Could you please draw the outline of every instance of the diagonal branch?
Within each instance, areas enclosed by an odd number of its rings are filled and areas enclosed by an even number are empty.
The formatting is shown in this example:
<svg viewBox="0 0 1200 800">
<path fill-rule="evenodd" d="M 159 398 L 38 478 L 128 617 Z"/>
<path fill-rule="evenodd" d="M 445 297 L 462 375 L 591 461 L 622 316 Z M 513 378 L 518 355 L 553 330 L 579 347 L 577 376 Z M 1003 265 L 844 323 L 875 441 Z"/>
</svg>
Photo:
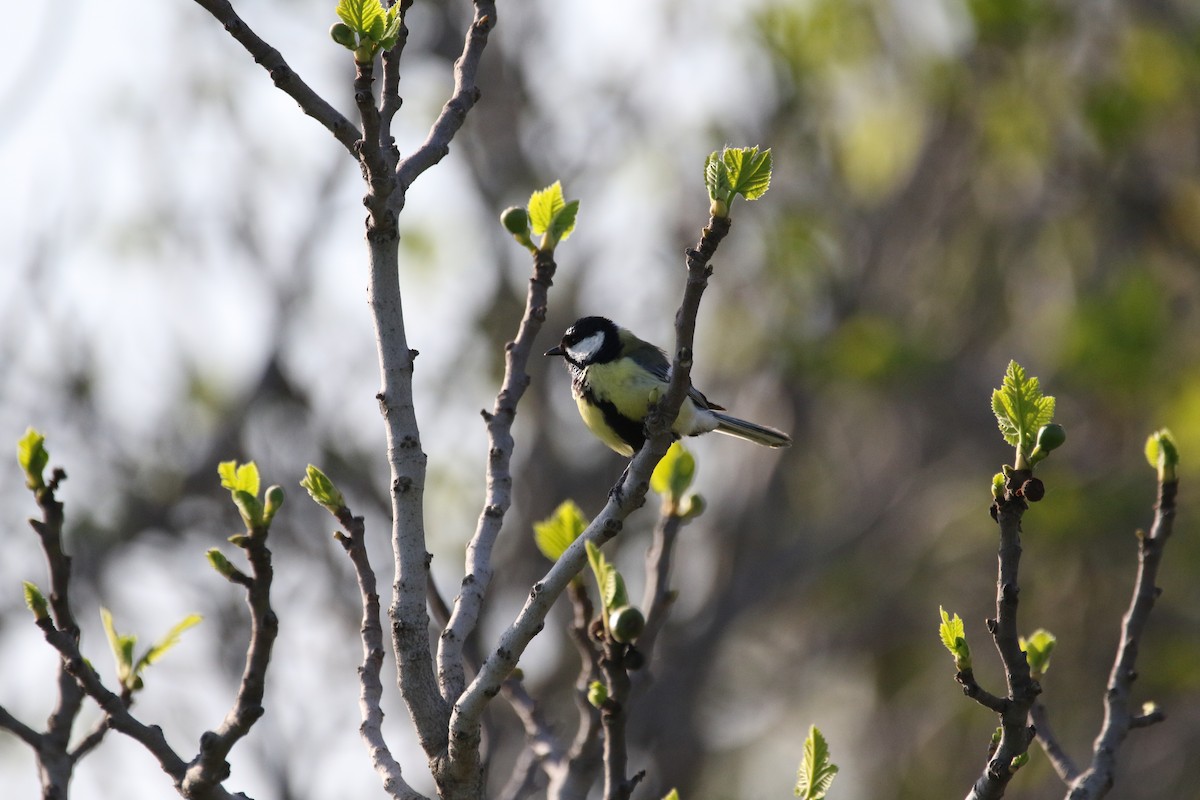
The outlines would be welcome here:
<svg viewBox="0 0 1200 800">
<path fill-rule="evenodd" d="M 361 134 L 352 123 L 306 84 L 286 62 L 278 51 L 263 40 L 241 19 L 228 0 L 196 0 L 197 4 L 211 13 L 224 27 L 269 74 L 275 85 L 295 100 L 303 111 L 325 127 L 352 154 Z"/>
<path fill-rule="evenodd" d="M 536 338 L 546 317 L 549 291 L 556 267 L 552 251 L 539 250 L 535 253 L 533 272 L 529 282 L 525 310 L 516 338 L 505 346 L 505 374 L 491 414 L 484 411 L 489 443 L 484 507 L 466 551 L 466 567 L 460 595 L 456 598 L 450 619 L 440 639 L 438 653 L 439 678 L 443 697 L 450 701 L 461 695 L 465 687 L 463 648 L 467 638 L 477 623 L 493 572 L 491 561 L 492 550 L 512 500 L 512 480 L 510 466 L 515 444 L 511 432 L 518 404 L 531 381 L 526 368 Z"/>
<path fill-rule="evenodd" d="M 495 0 L 474 0 L 475 14 L 465 39 L 463 51 L 454 64 L 454 86 L 452 94 L 432 126 L 423 144 L 400 163 L 397 173 L 401 189 L 393 198 L 392 209 L 398 212 L 403 205 L 407 189 L 418 176 L 437 163 L 448 154 L 450 142 L 462 126 L 468 113 L 481 96 L 476 80 L 481 59 L 490 32 L 497 20 Z"/>
</svg>

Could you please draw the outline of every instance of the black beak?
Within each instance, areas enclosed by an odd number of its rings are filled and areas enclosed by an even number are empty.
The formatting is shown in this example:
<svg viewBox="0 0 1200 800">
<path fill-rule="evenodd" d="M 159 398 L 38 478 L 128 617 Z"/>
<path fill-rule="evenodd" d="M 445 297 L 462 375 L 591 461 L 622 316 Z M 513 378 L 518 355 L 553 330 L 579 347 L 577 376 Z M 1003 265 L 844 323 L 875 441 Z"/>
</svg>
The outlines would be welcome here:
<svg viewBox="0 0 1200 800">
<path fill-rule="evenodd" d="M 561 346 L 555 346 L 549 350 L 543 355 L 547 356 L 565 356 L 565 353 Z"/>
</svg>

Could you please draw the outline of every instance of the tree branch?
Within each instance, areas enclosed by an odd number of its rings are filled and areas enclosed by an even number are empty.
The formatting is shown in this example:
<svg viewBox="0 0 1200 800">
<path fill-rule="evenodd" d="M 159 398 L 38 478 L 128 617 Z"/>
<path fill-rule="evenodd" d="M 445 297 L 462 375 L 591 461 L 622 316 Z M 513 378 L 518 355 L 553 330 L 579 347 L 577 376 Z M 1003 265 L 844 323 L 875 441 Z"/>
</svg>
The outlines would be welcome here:
<svg viewBox="0 0 1200 800">
<path fill-rule="evenodd" d="M 529 281 L 525 310 L 515 340 L 505 346 L 505 374 L 491 413 L 484 412 L 489 442 L 486 476 L 486 497 L 476 530 L 467 547 L 465 572 L 460 595 L 456 598 L 450 620 L 439 641 L 438 657 L 439 679 L 443 697 L 453 702 L 465 689 L 463 647 L 481 613 L 484 597 L 493 575 L 491 563 L 492 550 L 512 500 L 512 480 L 510 465 L 515 443 L 511 431 L 518 405 L 531 380 L 526 369 L 533 345 L 545 319 L 548 306 L 548 294 L 556 268 L 553 252 L 538 250 L 534 257 L 533 273 Z"/>
<path fill-rule="evenodd" d="M 246 735 L 264 712 L 263 703 L 267 671 L 274 642 L 278 633 L 278 619 L 270 603 L 270 593 L 273 577 L 271 554 L 266 544 L 268 533 L 266 525 L 251 528 L 240 542 L 250 564 L 252 574 L 246 590 L 246 601 L 250 614 L 251 630 L 242 677 L 233 705 L 216 731 L 207 731 L 201 736 L 199 753 L 188 766 L 180 792 L 186 797 L 204 797 L 210 787 L 216 787 L 230 776 L 230 768 L 226 759 L 233 747 Z"/>
<path fill-rule="evenodd" d="M 278 51 L 266 43 L 241 19 L 227 0 L 196 0 L 197 4 L 211 13 L 223 26 L 268 73 L 276 86 L 295 100 L 303 112 L 313 118 L 327 129 L 349 152 L 354 153 L 355 143 L 361 138 L 361 134 L 350 121 L 308 86 L 286 62 Z"/>
<path fill-rule="evenodd" d="M 444 105 L 422 145 L 399 164 L 397 175 L 401 189 L 393 199 L 392 209 L 397 212 L 402 208 L 407 190 L 418 176 L 448 155 L 450 142 L 464 122 L 467 114 L 481 96 L 476 81 L 479 64 L 491 30 L 497 22 L 496 5 L 493 0 L 474 0 L 474 18 L 465 38 L 463 51 L 454 66 L 454 87 L 451 97 Z"/>
<path fill-rule="evenodd" d="M 424 800 L 424 796 L 415 790 L 403 779 L 401 767 L 392 754 L 383 736 L 382 725 L 384 715 L 381 705 L 383 687 L 380 677 L 385 652 L 380 603 L 375 573 L 370 563 L 365 541 L 365 525 L 362 517 L 354 516 L 348 507 L 342 506 L 335 515 L 347 535 L 337 534 L 336 538 L 348 555 L 354 568 L 360 592 L 363 612 L 360 631 L 363 648 L 363 661 L 358 670 L 360 686 L 359 704 L 362 720 L 359 732 L 368 749 L 372 765 L 382 781 L 385 792 L 396 800 Z"/>
<path fill-rule="evenodd" d="M 1001 739 L 985 768 L 967 796 L 969 800 L 997 800 L 1002 797 L 1014 773 L 1012 760 L 1026 752 L 1034 734 L 1028 723 L 1030 709 L 1041 690 L 1039 685 L 1031 678 L 1028 662 L 1020 647 L 1017 623 L 1019 586 L 1018 577 L 1020 558 L 1022 550 L 1020 541 L 1021 519 L 1028 505 L 1015 493 L 1026 476 L 1015 470 L 1008 478 L 1005 498 L 997 502 L 996 506 L 1000 535 L 1000 545 L 998 554 L 997 617 L 987 623 L 1004 666 L 1008 693 L 1000 713 Z"/>
<path fill-rule="evenodd" d="M 1044 752 L 1058 775 L 1065 783 L 1070 784 L 1079 776 L 1079 770 L 1058 740 L 1050 725 L 1046 708 L 1042 702 L 1035 702 L 1030 713 L 1030 719 L 1036 731 L 1036 737 Z"/>
<path fill-rule="evenodd" d="M 647 420 L 647 441 L 633 459 L 601 512 L 553 565 L 542 580 L 534 584 L 526 603 L 455 705 L 451 716 L 449 760 L 452 770 L 461 775 L 473 774 L 480 769 L 478 753 L 482 712 L 488 701 L 499 692 L 500 685 L 511 673 L 528 644 L 542 628 L 548 611 L 573 578 L 586 564 L 586 542 L 599 547 L 619 533 L 626 517 L 643 504 L 653 470 L 674 439 L 671 428 L 690 385 L 691 354 L 698 307 L 711 271 L 708 262 L 730 227 L 728 218 L 713 218 L 703 231 L 700 244 L 686 252 L 688 275 L 680 308 L 676 315 L 676 347 L 668 392 Z"/>
<path fill-rule="evenodd" d="M 1132 687 L 1137 676 L 1136 663 L 1139 645 L 1155 602 L 1161 591 L 1155 584 L 1165 544 L 1172 532 L 1176 509 L 1178 481 L 1164 481 L 1159 484 L 1154 518 L 1149 534 L 1139 534 L 1139 562 L 1130 605 L 1122 620 L 1120 642 L 1110 674 L 1104 699 L 1105 713 L 1101 731 L 1094 744 L 1091 764 L 1071 785 L 1067 797 L 1071 800 L 1094 800 L 1106 794 L 1114 782 L 1117 751 L 1131 728 L 1154 723 L 1163 718 L 1161 712 L 1132 717 L 1130 710 Z"/>
</svg>

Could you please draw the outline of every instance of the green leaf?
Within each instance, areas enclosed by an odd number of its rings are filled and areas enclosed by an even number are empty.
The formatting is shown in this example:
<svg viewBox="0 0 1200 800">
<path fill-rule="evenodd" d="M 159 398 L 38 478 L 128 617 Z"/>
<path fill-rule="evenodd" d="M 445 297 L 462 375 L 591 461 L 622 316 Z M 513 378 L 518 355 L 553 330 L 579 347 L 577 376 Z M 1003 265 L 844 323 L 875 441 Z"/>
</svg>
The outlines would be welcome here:
<svg viewBox="0 0 1200 800">
<path fill-rule="evenodd" d="M 679 794 L 677 789 L 673 788 L 668 794 L 664 796 L 662 800 L 679 800 Z"/>
<path fill-rule="evenodd" d="M 28 581 L 23 581 L 23 591 L 25 603 L 30 610 L 34 615 L 36 621 L 41 621 L 49 618 L 49 606 L 45 597 L 37 586 L 33 583 Z"/>
<path fill-rule="evenodd" d="M 696 469 L 695 458 L 680 441 L 675 441 L 653 471 L 651 479 L 651 487 L 653 491 L 666 497 L 670 507 L 677 509 L 694 478 Z"/>
<path fill-rule="evenodd" d="M 249 530 L 264 525 L 264 510 L 262 505 L 256 497 L 248 491 L 234 489 L 231 493 L 235 505 L 238 509 L 244 523 Z"/>
<path fill-rule="evenodd" d="M 1023 368 L 1014 361 L 1010 361 L 1000 388 L 994 390 L 992 397 L 992 408 L 1001 431 L 1007 443 L 1017 448 L 1016 469 L 1024 468 L 1032 450 L 1039 428 L 1052 422 L 1055 406 L 1055 397 L 1043 395 L 1037 378 L 1028 376 Z"/>
<path fill-rule="evenodd" d="M 206 557 L 211 566 L 220 574 L 228 580 L 235 580 L 242 574 L 228 559 L 218 548 L 210 548 L 206 553 Z"/>
<path fill-rule="evenodd" d="M 567 239 L 574 230 L 579 207 L 579 200 L 573 200 L 566 203 L 554 215 L 546 232 L 547 239 L 556 244 Z"/>
<path fill-rule="evenodd" d="M 306 469 L 306 477 L 300 481 L 300 485 L 306 490 L 315 502 L 336 515 L 345 505 L 344 497 L 331 480 L 318 468 L 310 463 Z"/>
<path fill-rule="evenodd" d="M 629 605 L 628 595 L 623 578 L 617 570 L 609 564 L 603 587 L 603 598 L 605 610 L 611 611 Z"/>
<path fill-rule="evenodd" d="M 590 540 L 586 545 L 589 563 L 593 571 L 602 600 L 605 611 L 611 611 L 616 608 L 629 603 L 623 579 L 618 572 L 599 549 Z M 605 624 L 607 630 L 607 614 L 604 614 Z"/>
<path fill-rule="evenodd" d="M 1040 680 L 1049 668 L 1051 655 L 1056 645 L 1056 637 L 1050 632 L 1044 629 L 1038 629 L 1027 639 L 1021 636 L 1019 643 L 1021 650 L 1025 652 L 1031 673 L 1035 680 Z"/>
<path fill-rule="evenodd" d="M 956 614 L 951 618 L 944 608 L 938 607 L 942 621 L 939 629 L 939 633 L 942 643 L 954 658 L 956 669 L 960 672 L 971 668 L 971 661 L 969 647 L 965 638 L 965 626 L 961 618 Z"/>
<path fill-rule="evenodd" d="M 706 185 L 711 201 L 715 204 L 721 204 L 721 210 L 719 214 L 714 205 L 714 216 L 726 216 L 728 212 L 728 203 L 732 200 L 734 193 L 732 182 L 729 173 L 728 167 L 722 158 L 721 153 L 714 151 L 706 159 L 704 172 Z"/>
<path fill-rule="evenodd" d="M 121 635 L 116 631 L 111 613 L 108 609 L 101 607 L 100 612 L 103 626 L 116 664 L 118 681 L 124 687 L 133 688 L 133 650 L 136 644 L 136 636 L 130 635 Z"/>
<path fill-rule="evenodd" d="M 565 206 L 561 183 L 557 181 L 550 186 L 532 193 L 528 206 L 530 221 L 533 232 L 539 235 L 546 233 L 550 228 L 556 216 Z"/>
<path fill-rule="evenodd" d="M 1172 432 L 1165 427 L 1149 435 L 1145 447 L 1145 453 L 1147 460 L 1151 467 L 1157 470 L 1160 481 L 1175 481 L 1175 474 L 1179 459 L 1177 446 Z"/>
<path fill-rule="evenodd" d="M 45 487 L 43 473 L 48 463 L 49 457 L 44 445 L 44 436 L 30 426 L 17 444 L 18 462 L 26 476 L 26 486 L 34 491 Z"/>
<path fill-rule="evenodd" d="M 232 492 L 243 491 L 257 497 L 260 485 L 259 474 L 256 465 L 253 461 L 240 465 L 234 460 L 219 463 L 218 472 L 221 478 L 221 485 Z"/>
<path fill-rule="evenodd" d="M 726 166 L 734 193 L 740 194 L 748 201 L 756 200 L 769 189 L 772 167 L 772 158 L 770 149 L 760 151 L 758 147 L 725 149 L 721 157 Z"/>
<path fill-rule="evenodd" d="M 158 641 L 144 653 L 134 666 L 134 672 L 138 674 L 147 666 L 157 662 L 166 652 L 177 644 L 183 632 L 201 622 L 202 616 L 198 614 L 190 614 L 175 625 Z"/>
<path fill-rule="evenodd" d="M 340 0 L 336 8 L 336 12 L 340 19 L 353 30 L 364 35 L 368 35 L 378 19 L 381 23 L 385 13 L 379 0 Z"/>
<path fill-rule="evenodd" d="M 826 795 L 838 771 L 838 767 L 831 763 L 828 745 L 823 735 L 815 725 L 811 727 L 804 744 L 804 754 L 798 772 L 794 794 L 804 800 L 822 800 Z"/>
<path fill-rule="evenodd" d="M 557 561 L 566 550 L 587 527 L 588 521 L 577 504 L 571 500 L 566 500 L 558 506 L 550 517 L 534 524 L 534 536 L 536 545 L 542 554 L 551 561 Z"/>
</svg>

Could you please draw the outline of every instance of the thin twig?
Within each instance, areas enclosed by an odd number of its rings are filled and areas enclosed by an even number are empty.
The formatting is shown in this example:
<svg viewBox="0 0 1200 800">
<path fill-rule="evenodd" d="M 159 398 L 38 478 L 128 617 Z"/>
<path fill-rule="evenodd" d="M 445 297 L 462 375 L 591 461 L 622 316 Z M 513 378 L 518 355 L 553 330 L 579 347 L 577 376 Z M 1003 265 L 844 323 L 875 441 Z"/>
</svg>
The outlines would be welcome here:
<svg viewBox="0 0 1200 800">
<path fill-rule="evenodd" d="M 534 257 L 533 270 L 529 283 L 524 314 L 514 340 L 506 345 L 504 377 L 491 413 L 484 412 L 488 436 L 488 459 L 486 471 L 486 496 L 475 532 L 467 546 L 465 573 L 460 594 L 455 600 L 449 623 L 439 639 L 438 665 L 442 694 L 449 701 L 456 699 L 465 687 L 465 674 L 462 651 L 467 638 L 477 623 L 493 573 L 491 559 L 493 547 L 512 501 L 512 478 L 510 468 L 514 447 L 512 429 L 518 405 L 531 381 L 526 369 L 537 336 L 546 317 L 549 291 L 556 268 L 553 252 L 538 250 Z"/>
<path fill-rule="evenodd" d="M 1044 704 L 1037 701 L 1030 710 L 1030 719 L 1035 728 L 1037 739 L 1048 759 L 1058 775 L 1065 783 L 1069 784 L 1079 776 L 1079 770 L 1058 740 L 1050 724 L 1047 710 Z"/>
<path fill-rule="evenodd" d="M 246 735 L 264 712 L 263 703 L 267 672 L 274 643 L 278 634 L 278 619 L 270 603 L 273 569 L 270 551 L 267 547 L 268 528 L 264 525 L 248 529 L 241 545 L 251 566 L 252 577 L 246 592 L 246 601 L 250 614 L 251 630 L 242 677 L 233 704 L 219 727 L 201 735 L 199 752 L 188 767 L 181 790 L 185 797 L 202 796 L 211 787 L 215 787 L 229 777 L 230 768 L 226 759 L 233 747 Z"/>
<path fill-rule="evenodd" d="M 361 134 L 350 121 L 308 86 L 286 62 L 278 51 L 263 40 L 242 20 L 227 0 L 196 0 L 197 4 L 211 13 L 223 26 L 268 73 L 276 86 L 294 99 L 304 113 L 312 117 L 327 129 L 349 152 L 354 153 L 355 143 L 361 138 Z"/>
<path fill-rule="evenodd" d="M 336 537 L 349 556 L 357 578 L 363 611 L 360 632 L 363 648 L 363 661 L 358 670 L 360 686 L 359 704 L 362 720 L 359 731 L 369 753 L 372 765 L 382 781 L 385 792 L 396 800 L 423 800 L 424 796 L 417 792 L 403 779 L 401 767 L 392 754 L 383 736 L 382 725 L 384 715 L 381 704 L 383 688 L 380 676 L 385 653 L 380 601 L 375 573 L 370 563 L 365 541 L 365 525 L 362 517 L 354 516 L 348 507 L 342 506 L 335 514 L 346 534 Z"/>
</svg>

